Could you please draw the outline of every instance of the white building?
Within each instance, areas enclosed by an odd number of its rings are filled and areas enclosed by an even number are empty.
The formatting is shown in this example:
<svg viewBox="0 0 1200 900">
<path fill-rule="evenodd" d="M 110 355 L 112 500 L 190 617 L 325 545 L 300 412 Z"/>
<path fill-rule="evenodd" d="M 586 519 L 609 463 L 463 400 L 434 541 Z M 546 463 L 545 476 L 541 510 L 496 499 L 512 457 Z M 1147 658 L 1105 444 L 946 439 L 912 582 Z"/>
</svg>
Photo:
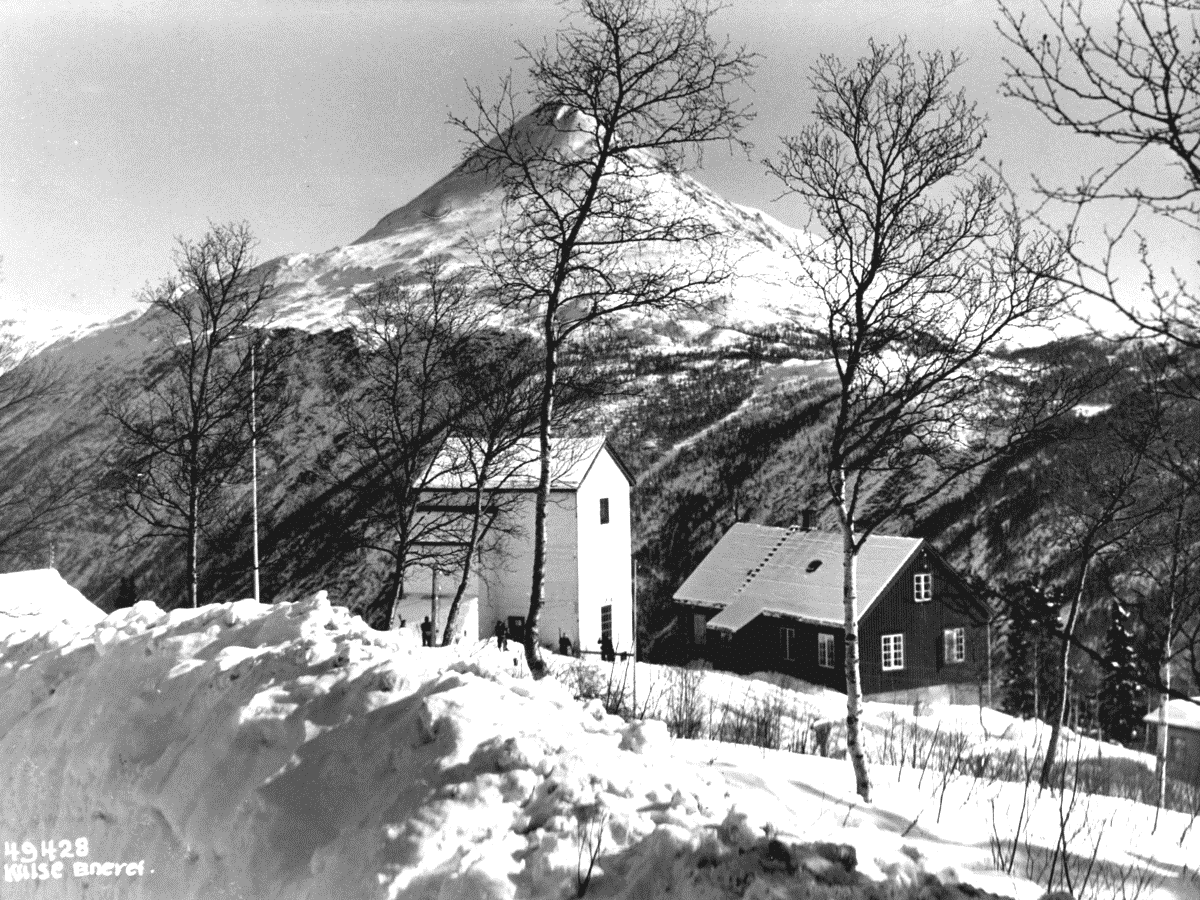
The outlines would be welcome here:
<svg viewBox="0 0 1200 900">
<path fill-rule="evenodd" d="M 546 602 L 541 614 L 540 635 L 543 644 L 556 649 L 563 635 L 584 652 L 599 652 L 603 635 L 607 633 L 617 653 L 633 650 L 630 503 L 631 474 L 603 437 L 558 438 L 553 441 L 551 496 L 547 514 Z M 504 499 L 496 524 L 478 553 L 466 595 L 466 638 L 490 638 L 497 620 L 505 621 L 514 639 L 521 639 L 528 610 L 532 578 L 534 506 L 538 472 L 537 441 L 528 441 L 519 448 L 516 459 L 504 467 L 507 477 L 493 489 Z M 406 579 L 406 598 L 400 612 L 410 627 L 429 616 L 437 596 L 437 632 L 439 636 L 461 572 L 415 568 Z M 433 479 L 432 504 L 444 497 L 460 503 L 464 490 L 461 475 Z"/>
</svg>

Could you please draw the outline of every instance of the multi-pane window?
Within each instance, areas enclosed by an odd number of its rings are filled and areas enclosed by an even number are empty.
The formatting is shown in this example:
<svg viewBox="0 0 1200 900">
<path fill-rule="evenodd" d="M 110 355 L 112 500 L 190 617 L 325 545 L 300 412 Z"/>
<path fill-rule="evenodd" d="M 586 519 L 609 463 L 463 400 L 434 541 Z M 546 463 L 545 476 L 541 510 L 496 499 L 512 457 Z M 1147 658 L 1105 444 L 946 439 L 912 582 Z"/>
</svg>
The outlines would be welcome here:
<svg viewBox="0 0 1200 900">
<path fill-rule="evenodd" d="M 818 666 L 826 668 L 833 668 L 835 664 L 835 639 L 833 634 L 819 633 L 817 637 L 817 658 Z"/>
<path fill-rule="evenodd" d="M 780 649 L 781 655 L 784 660 L 795 660 L 795 631 L 793 628 L 783 627 L 780 630 Z"/>
<path fill-rule="evenodd" d="M 610 515 L 609 498 L 600 498 L 599 503 L 600 524 L 608 524 L 610 520 Z"/>
<path fill-rule="evenodd" d="M 707 620 L 704 614 L 700 613 L 693 613 L 693 642 L 698 645 L 706 644 L 707 626 Z"/>
<path fill-rule="evenodd" d="M 612 605 L 603 605 L 601 608 L 601 640 L 607 639 L 611 644 L 612 638 Z"/>
<path fill-rule="evenodd" d="M 943 631 L 943 658 L 945 663 L 961 663 L 965 661 L 965 627 L 950 628 Z"/>
<path fill-rule="evenodd" d="M 927 602 L 932 600 L 932 573 L 916 573 L 914 576 L 914 600 L 917 602 Z"/>
<path fill-rule="evenodd" d="M 887 634 L 882 636 L 882 670 L 887 671 L 904 669 L 904 634 Z"/>
<path fill-rule="evenodd" d="M 1167 756 L 1170 761 L 1183 761 L 1187 755 L 1187 742 L 1183 737 L 1171 735 L 1168 740 L 1168 745 Z"/>
</svg>

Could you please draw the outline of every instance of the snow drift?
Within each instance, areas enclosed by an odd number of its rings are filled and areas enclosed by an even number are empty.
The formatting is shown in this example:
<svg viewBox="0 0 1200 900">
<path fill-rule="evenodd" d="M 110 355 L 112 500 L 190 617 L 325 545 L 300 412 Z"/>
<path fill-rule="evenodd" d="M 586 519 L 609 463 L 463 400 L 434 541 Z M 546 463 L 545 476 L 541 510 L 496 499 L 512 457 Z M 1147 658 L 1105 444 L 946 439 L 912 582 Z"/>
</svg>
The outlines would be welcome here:
<svg viewBox="0 0 1200 900">
<path fill-rule="evenodd" d="M 938 884 L 958 876 L 926 872 L 921 854 L 895 841 L 878 850 L 836 842 L 788 843 L 788 821 L 768 827 L 743 810 L 728 775 L 675 756 L 661 722 L 626 722 L 573 699 L 558 683 L 512 676 L 513 656 L 474 644 L 468 651 L 419 648 L 405 637 L 375 632 L 320 595 L 302 603 L 264 606 L 249 601 L 167 613 L 144 601 L 76 633 L 62 628 L 0 643 L 0 836 L 4 837 L 5 896 L 43 896 L 41 880 L 55 880 L 54 897 L 446 898 L 589 897 L 876 896 L 882 881 L 896 898 L 993 896 Z"/>
<path fill-rule="evenodd" d="M 63 628 L 69 632 L 93 625 L 104 617 L 104 612 L 90 602 L 77 590 L 66 582 L 55 569 L 49 568 L 11 573 L 0 574 L 0 641 L 15 644 L 39 634 Z"/>
</svg>

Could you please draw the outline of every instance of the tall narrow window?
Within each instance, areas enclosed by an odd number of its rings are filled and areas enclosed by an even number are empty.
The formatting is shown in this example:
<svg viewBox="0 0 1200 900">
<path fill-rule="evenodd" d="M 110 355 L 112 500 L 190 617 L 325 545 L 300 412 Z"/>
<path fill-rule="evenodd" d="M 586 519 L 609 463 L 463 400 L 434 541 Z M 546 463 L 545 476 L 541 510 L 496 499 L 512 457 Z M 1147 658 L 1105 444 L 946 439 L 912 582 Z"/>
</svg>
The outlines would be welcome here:
<svg viewBox="0 0 1200 900">
<path fill-rule="evenodd" d="M 899 670 L 904 668 L 904 634 L 887 634 L 882 636 L 882 670 L 887 671 Z"/>
<path fill-rule="evenodd" d="M 780 651 L 783 659 L 790 661 L 795 659 L 795 629 L 784 627 L 780 629 Z"/>
<path fill-rule="evenodd" d="M 600 524 L 608 524 L 610 520 L 609 498 L 600 498 L 599 503 Z"/>
<path fill-rule="evenodd" d="M 914 576 L 914 600 L 917 602 L 927 602 L 932 600 L 932 577 L 931 573 L 916 573 Z"/>
<path fill-rule="evenodd" d="M 949 664 L 965 662 L 965 628 L 959 627 L 943 630 L 943 636 L 944 662 Z"/>
<path fill-rule="evenodd" d="M 1187 754 L 1187 742 L 1180 736 L 1169 736 L 1169 746 L 1167 752 L 1167 756 L 1169 760 L 1180 762 L 1186 758 Z"/>
<path fill-rule="evenodd" d="M 607 639 L 611 644 L 612 636 L 612 605 L 605 605 L 601 607 L 601 640 Z"/>
<path fill-rule="evenodd" d="M 707 620 L 704 614 L 700 613 L 693 613 L 693 643 L 697 645 L 702 645 L 706 644 L 707 627 Z"/>
<path fill-rule="evenodd" d="M 833 634 L 819 633 L 817 636 L 817 656 L 818 666 L 826 668 L 833 668 L 835 665 L 835 639 Z"/>
</svg>

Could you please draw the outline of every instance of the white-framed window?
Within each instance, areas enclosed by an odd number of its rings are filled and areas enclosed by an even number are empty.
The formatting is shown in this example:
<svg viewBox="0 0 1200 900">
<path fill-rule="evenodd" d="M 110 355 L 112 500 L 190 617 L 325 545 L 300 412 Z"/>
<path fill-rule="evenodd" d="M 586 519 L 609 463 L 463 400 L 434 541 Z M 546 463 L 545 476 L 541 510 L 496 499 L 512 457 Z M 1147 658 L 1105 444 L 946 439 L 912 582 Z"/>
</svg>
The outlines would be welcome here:
<svg viewBox="0 0 1200 900">
<path fill-rule="evenodd" d="M 707 628 L 707 619 L 703 613 L 693 613 L 693 643 L 699 645 L 706 644 Z"/>
<path fill-rule="evenodd" d="M 916 573 L 914 576 L 914 598 L 915 602 L 928 602 L 932 600 L 932 573 Z"/>
<path fill-rule="evenodd" d="M 899 670 L 904 668 L 904 636 L 901 632 L 897 634 L 886 634 L 882 636 L 882 670 L 887 671 Z"/>
<path fill-rule="evenodd" d="M 784 660 L 795 660 L 795 629 L 788 627 L 780 627 L 780 649 L 781 655 Z"/>
<path fill-rule="evenodd" d="M 957 627 L 943 630 L 943 661 L 948 664 L 961 663 L 965 661 L 965 627 Z"/>
<path fill-rule="evenodd" d="M 835 665 L 835 639 L 834 635 L 825 633 L 818 633 L 817 638 L 817 661 L 819 667 L 828 668 L 833 668 Z"/>
<path fill-rule="evenodd" d="M 610 509 L 609 498 L 600 498 L 599 503 L 599 512 L 600 524 L 608 524 L 610 520 Z"/>
</svg>

